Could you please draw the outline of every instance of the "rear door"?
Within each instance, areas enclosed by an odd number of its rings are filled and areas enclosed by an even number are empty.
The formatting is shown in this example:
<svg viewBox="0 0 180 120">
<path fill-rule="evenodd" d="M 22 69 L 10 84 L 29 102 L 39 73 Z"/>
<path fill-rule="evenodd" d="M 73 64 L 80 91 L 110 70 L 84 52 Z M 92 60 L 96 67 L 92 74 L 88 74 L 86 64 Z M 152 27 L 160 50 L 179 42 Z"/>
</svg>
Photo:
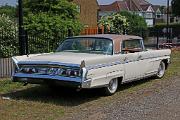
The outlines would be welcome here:
<svg viewBox="0 0 180 120">
<path fill-rule="evenodd" d="M 135 79 L 141 78 L 144 74 L 144 69 L 146 68 L 145 65 L 147 63 L 142 62 L 141 57 L 142 59 L 142 57 L 140 53 L 143 52 L 144 48 L 142 45 L 142 40 L 138 39 L 132 39 L 130 40 L 124 40 L 122 43 L 122 54 L 125 54 L 124 64 L 125 74 L 125 78 L 123 82 L 127 82 Z"/>
</svg>

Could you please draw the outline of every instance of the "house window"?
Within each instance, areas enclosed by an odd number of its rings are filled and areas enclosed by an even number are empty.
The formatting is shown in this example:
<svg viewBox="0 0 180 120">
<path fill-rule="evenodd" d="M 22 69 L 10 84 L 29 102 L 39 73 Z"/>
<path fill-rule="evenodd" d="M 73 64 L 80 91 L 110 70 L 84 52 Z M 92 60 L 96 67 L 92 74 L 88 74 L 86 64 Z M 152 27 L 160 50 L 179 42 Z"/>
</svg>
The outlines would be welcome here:
<svg viewBox="0 0 180 120">
<path fill-rule="evenodd" d="M 76 8 L 79 14 L 80 12 L 81 14 L 81 6 L 79 5 L 77 5 Z"/>
<path fill-rule="evenodd" d="M 161 18 L 161 15 L 160 14 L 156 14 L 156 18 Z"/>
<path fill-rule="evenodd" d="M 153 13 L 146 13 L 146 18 L 153 18 Z"/>
<path fill-rule="evenodd" d="M 157 20 L 158 19 L 160 19 L 162 15 L 158 13 L 156 15 Z"/>
</svg>

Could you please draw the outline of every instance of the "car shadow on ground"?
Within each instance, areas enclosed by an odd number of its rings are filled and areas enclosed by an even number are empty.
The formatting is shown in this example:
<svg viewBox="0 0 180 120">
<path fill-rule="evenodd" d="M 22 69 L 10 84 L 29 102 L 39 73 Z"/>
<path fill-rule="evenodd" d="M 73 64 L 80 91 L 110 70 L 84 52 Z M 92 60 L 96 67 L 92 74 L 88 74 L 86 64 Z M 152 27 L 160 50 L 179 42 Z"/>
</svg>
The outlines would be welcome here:
<svg viewBox="0 0 180 120">
<path fill-rule="evenodd" d="M 76 90 L 72 89 L 58 88 L 50 89 L 49 87 L 45 86 L 33 86 L 35 87 L 30 87 L 26 89 L 16 91 L 1 95 L 3 97 L 9 97 L 10 99 L 17 100 L 34 101 L 38 102 L 49 103 L 62 106 L 77 106 L 90 101 L 96 100 L 102 97 L 105 97 L 100 89 L 96 89 L 84 90 L 77 92 Z M 121 85 L 117 92 L 121 92 L 129 88 L 142 84 L 147 83 L 145 82 L 150 81 L 153 79 L 151 78 L 147 78 L 149 79 L 144 79 L 139 81 L 128 83 Z"/>
</svg>

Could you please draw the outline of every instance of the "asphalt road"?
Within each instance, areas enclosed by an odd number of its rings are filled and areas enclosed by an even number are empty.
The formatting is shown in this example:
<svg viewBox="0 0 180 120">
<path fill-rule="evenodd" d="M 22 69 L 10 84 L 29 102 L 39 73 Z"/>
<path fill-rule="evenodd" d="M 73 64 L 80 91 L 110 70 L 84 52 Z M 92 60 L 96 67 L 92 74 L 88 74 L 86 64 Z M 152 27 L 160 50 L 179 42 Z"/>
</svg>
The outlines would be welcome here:
<svg viewBox="0 0 180 120">
<path fill-rule="evenodd" d="M 166 82 L 159 82 L 153 85 L 152 87 L 148 88 L 143 88 L 130 95 L 126 97 L 121 98 L 117 98 L 114 100 L 110 101 L 110 103 L 103 106 L 83 109 L 79 112 L 73 111 L 75 112 L 66 118 L 66 119 L 75 120 L 180 120 L 180 77 L 176 77 L 165 81 Z"/>
</svg>

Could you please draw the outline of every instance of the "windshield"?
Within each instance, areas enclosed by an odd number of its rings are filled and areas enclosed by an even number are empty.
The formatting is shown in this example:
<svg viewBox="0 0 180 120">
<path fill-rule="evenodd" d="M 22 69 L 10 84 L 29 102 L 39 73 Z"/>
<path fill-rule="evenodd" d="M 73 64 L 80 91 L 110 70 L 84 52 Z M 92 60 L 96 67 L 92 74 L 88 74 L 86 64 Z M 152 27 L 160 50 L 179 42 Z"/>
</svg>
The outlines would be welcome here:
<svg viewBox="0 0 180 120">
<path fill-rule="evenodd" d="M 113 51 L 112 40 L 103 38 L 70 38 L 66 40 L 58 47 L 57 52 L 73 52 L 84 53 L 101 54 L 112 55 Z"/>
</svg>

